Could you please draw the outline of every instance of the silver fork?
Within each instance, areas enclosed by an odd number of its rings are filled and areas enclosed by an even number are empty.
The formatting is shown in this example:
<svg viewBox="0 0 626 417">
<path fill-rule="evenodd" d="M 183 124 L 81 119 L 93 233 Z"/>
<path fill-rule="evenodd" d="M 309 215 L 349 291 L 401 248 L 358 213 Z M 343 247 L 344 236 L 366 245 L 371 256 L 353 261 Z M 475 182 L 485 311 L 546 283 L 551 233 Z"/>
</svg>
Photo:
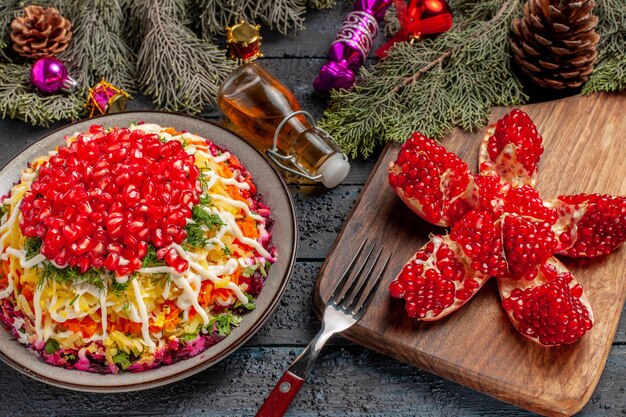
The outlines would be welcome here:
<svg viewBox="0 0 626 417">
<path fill-rule="evenodd" d="M 365 240 L 333 290 L 324 310 L 321 329 L 309 344 L 290 366 L 280 379 L 257 413 L 255 417 L 276 417 L 283 416 L 300 389 L 311 369 L 321 350 L 330 337 L 353 326 L 360 319 L 371 302 L 391 256 L 387 256 L 383 266 L 373 280 L 364 301 L 359 303 L 369 283 L 383 251 L 384 247 L 378 249 L 372 263 L 370 260 L 376 246 L 376 241 L 372 244 L 366 256 L 361 256 L 368 240 Z M 350 274 L 361 258 L 364 258 L 355 274 Z M 364 274 L 367 264 L 371 264 Z M 349 281 L 347 290 L 343 291 Z"/>
</svg>

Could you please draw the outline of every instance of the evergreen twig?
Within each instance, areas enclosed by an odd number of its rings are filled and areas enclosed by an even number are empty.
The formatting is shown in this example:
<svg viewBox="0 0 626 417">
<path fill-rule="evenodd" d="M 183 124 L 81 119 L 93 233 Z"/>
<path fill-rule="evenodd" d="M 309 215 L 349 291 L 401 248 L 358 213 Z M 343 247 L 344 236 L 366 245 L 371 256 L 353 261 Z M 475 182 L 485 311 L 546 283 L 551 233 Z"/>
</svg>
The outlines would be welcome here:
<svg viewBox="0 0 626 417">
<path fill-rule="evenodd" d="M 84 110 L 82 99 L 75 95 L 51 95 L 43 96 L 34 91 L 30 85 L 30 64 L 24 64 L 0 63 L 0 116 L 4 118 L 8 117 L 18 119 L 34 125 L 46 127 L 55 122 L 63 120 L 77 120 L 82 114 Z"/>
<path fill-rule="evenodd" d="M 131 91 L 135 90 L 136 67 L 134 54 L 124 40 L 127 11 L 119 1 L 101 0 L 91 0 L 87 2 L 80 0 L 66 0 L 61 2 L 73 25 L 73 38 L 68 49 L 58 57 L 67 62 L 75 79 L 83 90 L 92 86 L 103 78 L 120 88 Z"/>
<path fill-rule="evenodd" d="M 481 7 L 448 32 L 433 40 L 397 44 L 390 50 L 387 58 L 374 65 L 370 70 L 363 70 L 359 84 L 350 91 L 341 90 L 332 93 L 330 106 L 320 123 L 323 128 L 327 129 L 350 156 L 369 156 L 377 145 L 387 141 L 404 141 L 413 131 L 420 131 L 427 135 L 440 138 L 457 125 L 469 131 L 486 123 L 491 106 L 518 104 L 526 99 L 518 80 L 512 76 L 507 40 L 511 20 L 519 10 L 520 0 L 490 0 L 481 3 Z M 454 4 L 460 9 L 461 0 Z"/>
<path fill-rule="evenodd" d="M 21 8 L 18 0 L 4 0 L 0 2 L 0 56 L 6 60 L 10 60 L 6 54 L 5 49 L 10 43 L 9 35 L 10 31 L 10 23 L 17 13 Z"/>
<path fill-rule="evenodd" d="M 247 0 L 194 0 L 201 11 L 199 18 L 203 37 L 208 39 L 218 34 L 223 34 L 226 26 L 231 25 L 242 19 L 256 23 L 263 23 L 272 29 L 286 35 L 290 30 L 303 30 L 304 14 L 306 10 L 307 0 L 277 0 L 269 1 Z M 320 5 L 330 4 L 329 0 L 311 0 L 311 2 Z"/>
<path fill-rule="evenodd" d="M 596 67 L 590 78 L 583 88 L 583 94 L 604 91 L 617 91 L 626 88 L 626 2 L 622 0 L 597 0 L 593 13 L 598 16 L 598 23 L 596 30 L 601 37 L 597 47 L 598 57 Z"/>
<path fill-rule="evenodd" d="M 142 40 L 138 55 L 139 83 L 143 92 L 153 98 L 158 107 L 169 110 L 199 113 L 207 104 L 215 104 L 219 86 L 224 77 L 233 69 L 233 63 L 224 59 L 224 51 L 219 50 L 218 47 L 200 39 L 185 25 L 185 2 L 181 0 L 134 0 L 132 10 L 139 22 Z"/>
</svg>

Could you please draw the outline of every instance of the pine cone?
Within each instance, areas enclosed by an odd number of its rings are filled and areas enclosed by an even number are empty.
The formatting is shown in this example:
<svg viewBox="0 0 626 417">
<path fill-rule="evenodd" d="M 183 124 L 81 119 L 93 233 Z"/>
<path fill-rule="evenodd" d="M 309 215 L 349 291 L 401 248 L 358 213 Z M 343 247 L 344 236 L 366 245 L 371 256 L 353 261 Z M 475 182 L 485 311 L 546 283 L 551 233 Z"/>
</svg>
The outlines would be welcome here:
<svg viewBox="0 0 626 417">
<path fill-rule="evenodd" d="M 521 71 L 542 87 L 558 89 L 579 87 L 586 81 L 593 70 L 597 56 L 596 47 L 600 37 L 594 30 L 599 18 L 590 14 L 595 4 L 594 0 L 528 0 L 524 8 L 524 16 L 520 19 L 513 19 L 510 43 L 514 59 Z"/>
<path fill-rule="evenodd" d="M 61 52 L 66 49 L 72 36 L 71 27 L 71 22 L 59 14 L 58 10 L 52 7 L 45 9 L 41 6 L 31 5 L 24 8 L 24 12 L 23 16 L 15 18 L 11 23 L 11 32 L 10 36 L 13 43 L 12 47 L 19 54 L 24 57 L 35 59 L 44 56 L 52 56 Z"/>
</svg>

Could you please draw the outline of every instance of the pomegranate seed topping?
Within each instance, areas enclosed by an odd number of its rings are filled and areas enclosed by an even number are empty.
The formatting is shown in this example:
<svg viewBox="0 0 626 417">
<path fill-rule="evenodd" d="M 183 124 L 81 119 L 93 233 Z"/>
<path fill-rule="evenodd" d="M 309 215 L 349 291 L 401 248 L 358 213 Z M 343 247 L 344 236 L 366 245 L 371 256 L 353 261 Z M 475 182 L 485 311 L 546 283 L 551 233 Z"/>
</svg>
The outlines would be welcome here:
<svg viewBox="0 0 626 417">
<path fill-rule="evenodd" d="M 553 254 L 557 246 L 557 242 L 551 228 L 551 224 L 546 222 L 533 222 L 523 217 L 513 214 L 504 216 L 503 226 L 504 246 L 505 255 L 507 260 L 509 272 L 513 274 L 526 274 L 536 269 L 536 265 L 543 263 Z M 527 279 L 531 277 L 526 276 Z"/>
<path fill-rule="evenodd" d="M 177 141 L 162 143 L 157 136 L 119 127 L 105 133 L 102 127 L 96 126 L 90 129 L 90 134 L 81 134 L 68 146 L 60 147 L 57 154 L 39 169 L 39 174 L 24 197 L 21 207 L 22 217 L 20 228 L 25 237 L 42 237 L 41 253 L 58 264 L 76 266 L 84 273 L 92 267 L 103 267 L 120 275 L 125 275 L 139 269 L 150 244 L 159 249 L 175 241 L 180 243 L 186 236 L 184 229 L 192 211 L 175 209 L 198 203 L 201 189 L 198 179 L 199 173 L 192 155 L 188 155 Z M 171 267 L 184 270 L 185 259 L 177 259 Z M 119 264 L 121 254 L 130 262 L 126 265 Z"/>
</svg>

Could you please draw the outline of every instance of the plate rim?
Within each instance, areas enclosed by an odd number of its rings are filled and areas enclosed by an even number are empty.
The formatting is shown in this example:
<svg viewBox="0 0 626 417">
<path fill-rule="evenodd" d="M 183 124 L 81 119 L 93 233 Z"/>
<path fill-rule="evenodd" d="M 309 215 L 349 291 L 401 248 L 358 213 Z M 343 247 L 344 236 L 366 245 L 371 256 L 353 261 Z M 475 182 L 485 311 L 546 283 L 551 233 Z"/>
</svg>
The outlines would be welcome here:
<svg viewBox="0 0 626 417">
<path fill-rule="evenodd" d="M 299 240 L 298 223 L 293 197 L 283 176 L 266 155 L 241 137 L 239 133 L 221 123 L 182 113 L 154 110 L 134 110 L 99 116 L 88 119 L 81 119 L 58 127 L 40 136 L 27 146 L 20 150 L 0 166 L 0 173 L 16 158 L 47 138 L 62 131 L 67 130 L 76 125 L 90 122 L 103 124 L 102 119 L 114 119 L 121 116 L 144 115 L 148 117 L 156 115 L 174 116 L 210 125 L 215 128 L 223 130 L 245 144 L 265 161 L 280 184 L 282 193 L 286 198 L 290 216 L 291 224 L 290 228 L 294 238 L 285 273 L 274 297 L 257 320 L 231 344 L 216 354 L 201 361 L 196 365 L 190 368 L 181 370 L 173 374 L 161 376 L 146 382 L 118 385 L 87 385 L 56 380 L 41 374 L 34 369 L 19 363 L 0 349 L 0 360 L 19 372 L 35 380 L 53 386 L 74 391 L 97 393 L 115 393 L 139 391 L 174 383 L 203 371 L 225 359 L 244 345 L 250 338 L 256 334 L 275 312 L 284 294 L 293 274 L 294 268 L 296 263 Z M 29 354 L 38 360 L 38 364 L 57 368 L 62 371 L 83 372 L 91 376 L 97 377 L 112 374 L 102 374 L 59 367 L 43 362 L 25 345 L 18 342 L 9 334 L 9 341 L 17 344 Z M 174 365 L 170 364 L 132 374 L 143 376 L 152 371 Z M 206 353 L 212 346 L 197 355 L 175 363 L 178 363 L 197 358 Z M 0 331 L 8 333 L 3 327 Z"/>
</svg>

